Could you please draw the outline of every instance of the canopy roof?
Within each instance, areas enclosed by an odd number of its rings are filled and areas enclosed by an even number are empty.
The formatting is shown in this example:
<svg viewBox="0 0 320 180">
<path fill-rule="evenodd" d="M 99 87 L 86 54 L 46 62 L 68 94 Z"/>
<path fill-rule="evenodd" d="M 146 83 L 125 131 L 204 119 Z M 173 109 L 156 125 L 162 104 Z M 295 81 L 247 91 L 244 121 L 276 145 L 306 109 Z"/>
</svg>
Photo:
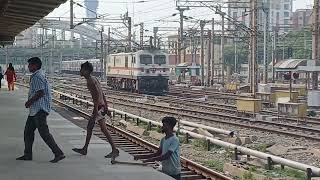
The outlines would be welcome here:
<svg viewBox="0 0 320 180">
<path fill-rule="evenodd" d="M 62 3 L 66 2 L 66 0 L 0 0 L 0 45 L 12 44 L 16 35 L 17 35 L 22 31 L 32 26 L 38 21 L 47 15 Z"/>
</svg>

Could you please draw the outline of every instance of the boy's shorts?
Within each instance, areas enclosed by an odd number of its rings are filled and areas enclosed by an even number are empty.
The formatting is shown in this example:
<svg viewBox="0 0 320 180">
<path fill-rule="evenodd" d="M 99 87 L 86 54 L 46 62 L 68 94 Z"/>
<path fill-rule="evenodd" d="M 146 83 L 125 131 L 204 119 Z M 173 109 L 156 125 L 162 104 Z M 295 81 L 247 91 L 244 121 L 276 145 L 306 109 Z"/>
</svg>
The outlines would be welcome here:
<svg viewBox="0 0 320 180">
<path fill-rule="evenodd" d="M 100 122 L 101 121 L 105 122 L 106 121 L 105 117 L 105 113 L 104 106 L 99 106 L 98 115 L 94 118 L 91 117 L 88 122 L 87 129 L 91 129 L 91 131 L 94 127 L 96 122 Z"/>
</svg>

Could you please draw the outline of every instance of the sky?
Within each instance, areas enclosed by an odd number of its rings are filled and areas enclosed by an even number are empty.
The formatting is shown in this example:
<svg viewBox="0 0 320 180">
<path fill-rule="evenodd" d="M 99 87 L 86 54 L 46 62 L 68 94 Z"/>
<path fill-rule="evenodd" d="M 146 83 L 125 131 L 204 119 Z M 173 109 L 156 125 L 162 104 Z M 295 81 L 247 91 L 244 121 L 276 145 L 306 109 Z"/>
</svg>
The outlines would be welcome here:
<svg viewBox="0 0 320 180">
<path fill-rule="evenodd" d="M 175 33 L 178 28 L 179 24 L 177 21 L 179 20 L 179 15 L 172 16 L 177 12 L 174 0 L 145 0 L 141 4 L 140 0 L 99 0 L 99 6 L 97 11 L 99 15 L 103 14 L 107 14 L 106 18 L 119 19 L 121 15 L 128 11 L 133 20 L 133 22 L 136 26 L 133 27 L 133 31 L 137 35 L 139 32 L 139 28 L 138 24 L 142 22 L 144 23 L 145 27 L 150 32 L 146 32 L 146 35 L 152 35 L 152 27 L 162 27 L 163 32 L 159 32 L 160 34 L 167 35 Z M 213 17 L 216 19 L 220 19 L 219 15 L 214 14 L 214 12 L 205 7 L 206 8 L 192 8 L 185 12 L 185 16 L 191 16 L 195 18 L 189 21 L 191 22 L 185 22 L 185 26 L 192 27 L 196 27 L 200 26 L 194 21 L 205 19 L 210 19 Z M 70 14 L 69 7 L 69 1 L 66 2 L 52 12 L 46 17 L 64 17 L 69 18 Z M 307 8 L 311 8 L 311 2 L 314 0 L 294 0 L 293 5 L 293 10 Z M 75 18 L 85 18 L 85 8 L 74 5 Z M 126 28 L 124 24 L 111 24 L 112 27 L 116 27 L 119 31 L 123 31 L 125 34 Z M 73 0 L 79 4 L 84 5 L 83 0 Z M 164 27 L 171 27 L 169 28 L 175 31 L 164 31 L 170 29 Z"/>
</svg>

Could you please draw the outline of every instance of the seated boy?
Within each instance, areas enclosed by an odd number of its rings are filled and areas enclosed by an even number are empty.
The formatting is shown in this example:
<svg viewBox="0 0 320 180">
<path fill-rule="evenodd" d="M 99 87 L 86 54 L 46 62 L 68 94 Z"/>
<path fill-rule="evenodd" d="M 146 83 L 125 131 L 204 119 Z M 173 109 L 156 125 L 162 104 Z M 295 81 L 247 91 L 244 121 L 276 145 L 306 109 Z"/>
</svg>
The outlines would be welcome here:
<svg viewBox="0 0 320 180">
<path fill-rule="evenodd" d="M 147 155 L 141 155 L 135 156 L 135 159 L 143 159 L 143 162 L 147 162 L 160 161 L 162 162 L 162 171 L 166 174 L 178 180 L 180 180 L 181 167 L 180 162 L 180 153 L 179 140 L 174 133 L 173 130 L 176 124 L 177 120 L 173 117 L 164 117 L 162 120 L 162 131 L 166 136 L 160 140 L 160 146 L 157 152 L 153 154 Z"/>
</svg>

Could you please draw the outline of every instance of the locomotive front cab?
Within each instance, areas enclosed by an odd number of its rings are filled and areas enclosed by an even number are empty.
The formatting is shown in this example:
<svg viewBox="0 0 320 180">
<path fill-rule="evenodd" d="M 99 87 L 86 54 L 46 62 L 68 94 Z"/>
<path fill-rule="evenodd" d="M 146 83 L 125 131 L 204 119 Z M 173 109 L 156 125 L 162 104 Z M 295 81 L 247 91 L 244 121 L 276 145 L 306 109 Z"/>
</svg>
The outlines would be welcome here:
<svg viewBox="0 0 320 180">
<path fill-rule="evenodd" d="M 139 77 L 138 80 L 139 85 L 138 85 L 140 93 L 156 95 L 163 95 L 167 93 L 168 91 L 168 78 L 163 76 L 154 77 L 152 76 L 142 76 L 144 77 Z"/>
</svg>

